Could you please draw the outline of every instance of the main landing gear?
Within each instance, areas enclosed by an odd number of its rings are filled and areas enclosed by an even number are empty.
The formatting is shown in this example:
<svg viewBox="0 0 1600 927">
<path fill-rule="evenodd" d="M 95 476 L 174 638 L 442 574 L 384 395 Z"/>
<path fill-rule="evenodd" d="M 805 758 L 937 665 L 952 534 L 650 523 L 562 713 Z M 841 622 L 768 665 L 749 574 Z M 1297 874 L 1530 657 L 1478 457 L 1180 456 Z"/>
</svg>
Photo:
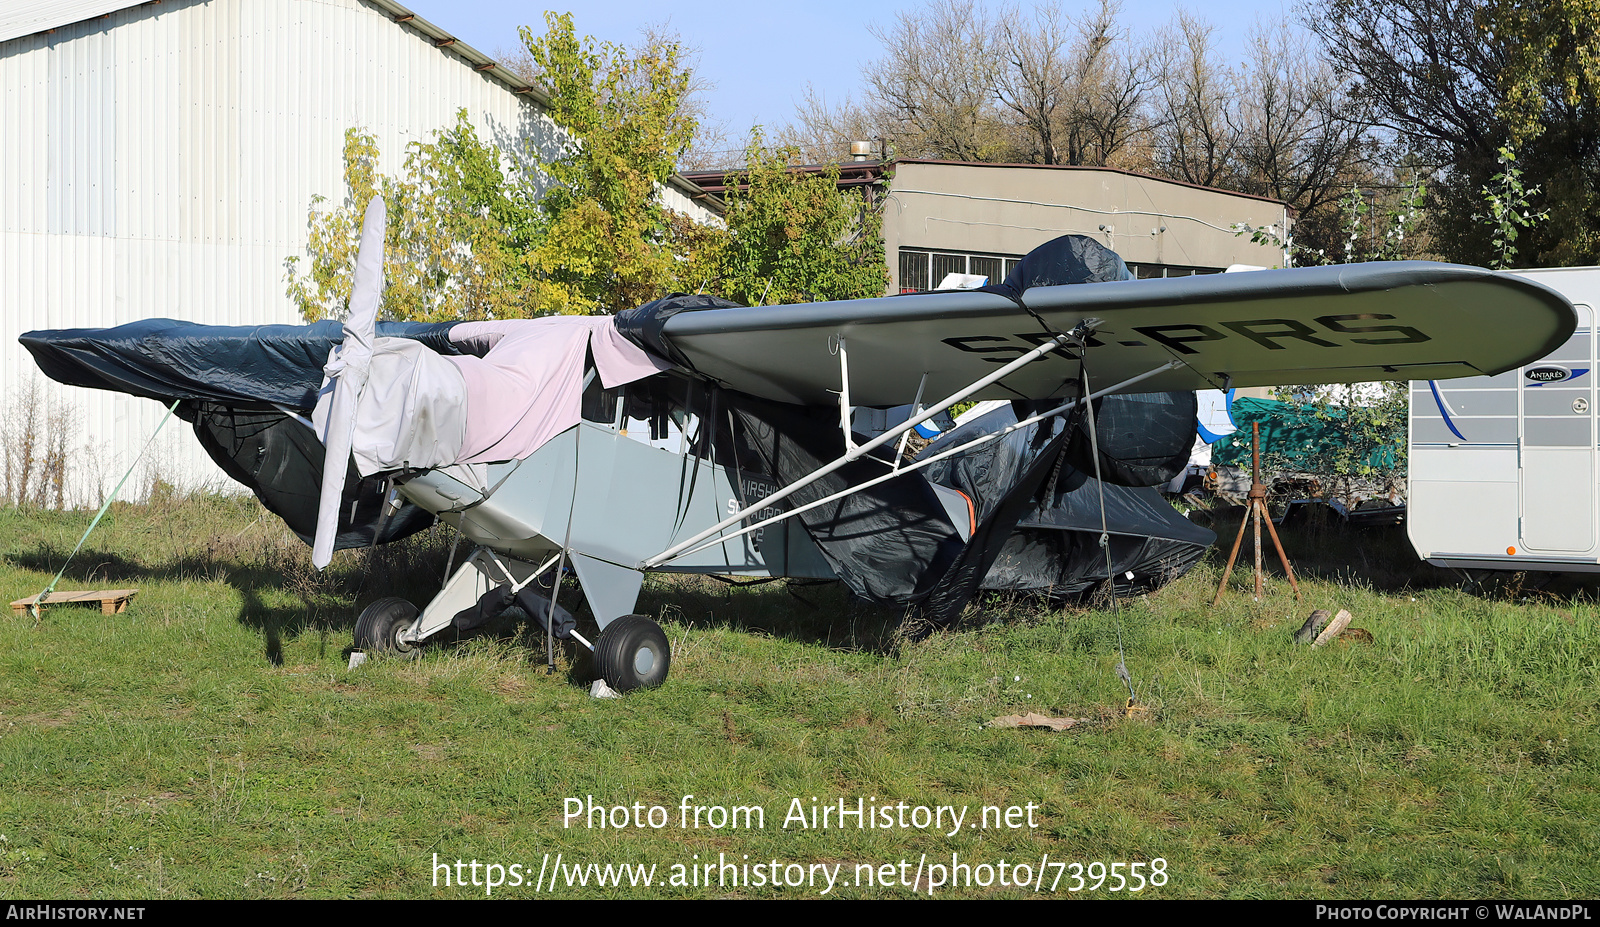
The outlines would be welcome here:
<svg viewBox="0 0 1600 927">
<path fill-rule="evenodd" d="M 655 621 L 643 615 L 623 615 L 608 622 L 592 644 L 574 631 L 571 636 L 592 651 L 596 669 L 613 691 L 624 692 L 658 686 L 668 677 L 671 663 L 670 644 L 664 632 Z M 355 629 L 355 647 L 370 654 L 410 659 L 419 658 L 422 639 L 450 625 L 451 621 L 431 622 L 409 601 L 395 596 L 372 602 L 359 616 Z"/>
<path fill-rule="evenodd" d="M 611 688 L 619 692 L 659 685 L 666 679 L 670 666 L 670 646 L 665 634 L 656 622 L 642 615 L 627 615 L 613 621 L 603 629 L 593 648 L 596 667 Z"/>
</svg>

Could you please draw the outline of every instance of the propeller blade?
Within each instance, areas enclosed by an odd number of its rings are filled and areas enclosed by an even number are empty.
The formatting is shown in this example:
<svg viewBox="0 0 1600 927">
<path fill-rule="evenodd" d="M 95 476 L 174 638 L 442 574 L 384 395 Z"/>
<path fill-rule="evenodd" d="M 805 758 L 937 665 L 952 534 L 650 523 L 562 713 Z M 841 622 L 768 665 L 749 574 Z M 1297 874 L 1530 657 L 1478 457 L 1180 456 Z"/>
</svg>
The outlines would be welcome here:
<svg viewBox="0 0 1600 927">
<path fill-rule="evenodd" d="M 313 548 L 313 565 L 320 570 L 331 561 L 339 520 L 339 508 L 350 459 L 357 407 L 369 373 L 377 313 L 383 288 L 383 252 L 387 211 L 382 197 L 374 196 L 366 209 L 348 313 L 344 327 L 345 337 L 325 368 L 333 389 L 326 423 L 325 456 L 317 525 Z"/>
</svg>

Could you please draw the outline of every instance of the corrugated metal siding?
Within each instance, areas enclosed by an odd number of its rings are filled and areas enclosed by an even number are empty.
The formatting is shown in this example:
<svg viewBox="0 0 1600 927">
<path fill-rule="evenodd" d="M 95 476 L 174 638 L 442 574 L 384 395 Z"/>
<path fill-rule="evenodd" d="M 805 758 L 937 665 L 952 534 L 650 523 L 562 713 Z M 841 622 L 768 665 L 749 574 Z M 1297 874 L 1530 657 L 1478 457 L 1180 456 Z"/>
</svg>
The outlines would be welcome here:
<svg viewBox="0 0 1600 927">
<path fill-rule="evenodd" d="M 142 3 L 147 0 L 7 0 L 0 12 L 0 42 L 93 18 Z"/>
<path fill-rule="evenodd" d="M 509 147 L 528 137 L 549 149 L 559 134 L 530 102 L 390 19 L 380 8 L 355 0 L 168 0 L 0 43 L 0 384 L 11 394 L 39 373 L 15 337 L 35 328 L 105 327 L 155 315 L 233 325 L 299 321 L 284 291 L 284 259 L 303 253 L 309 204 L 315 194 L 343 202 L 342 150 L 346 128 L 361 125 L 378 136 L 385 173 L 400 172 L 407 143 L 426 138 L 466 107 L 481 135 Z M 154 402 L 62 387 L 48 393 L 76 410 L 79 471 L 85 485 L 119 477 L 164 411 Z M 160 471 L 189 483 L 221 478 L 179 421 L 154 450 Z"/>
</svg>

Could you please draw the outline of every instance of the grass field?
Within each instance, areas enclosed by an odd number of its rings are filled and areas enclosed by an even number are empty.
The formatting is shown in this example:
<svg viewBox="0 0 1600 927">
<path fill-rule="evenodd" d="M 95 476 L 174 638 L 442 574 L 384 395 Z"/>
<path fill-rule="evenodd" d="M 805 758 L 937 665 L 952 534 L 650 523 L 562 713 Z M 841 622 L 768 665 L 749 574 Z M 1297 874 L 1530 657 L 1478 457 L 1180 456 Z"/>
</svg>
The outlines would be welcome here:
<svg viewBox="0 0 1600 927">
<path fill-rule="evenodd" d="M 69 606 L 0 621 L 0 891 L 10 898 L 453 897 L 506 897 L 837 897 L 1127 895 L 1168 898 L 1590 898 L 1600 895 L 1600 608 L 1584 592 L 1467 594 L 1415 564 L 1401 534 L 1310 533 L 1286 538 L 1305 577 L 1302 603 L 1276 577 L 1256 604 L 1242 575 L 1218 609 L 1209 605 L 1220 570 L 1218 555 L 1165 591 L 1109 609 L 1050 610 L 1028 601 L 992 600 L 964 626 L 911 645 L 896 642 L 897 614 L 850 603 L 836 587 L 733 589 L 701 579 L 651 578 L 640 608 L 659 617 L 675 648 L 667 685 L 618 700 L 593 700 L 569 651 L 547 676 L 539 636 L 516 627 L 347 671 L 345 654 L 358 606 L 390 594 L 426 601 L 444 568 L 447 539 L 423 537 L 375 557 L 343 552 L 327 577 L 310 570 L 308 551 L 251 500 L 200 497 L 116 508 L 70 565 L 62 589 L 138 586 L 139 597 L 118 617 Z M 42 589 L 89 522 L 87 513 L 0 511 L 0 576 L 13 599 Z M 1298 648 L 1289 638 L 1313 607 L 1348 608 L 1373 640 Z M 890 827 L 804 828 L 788 815 L 797 806 L 888 808 Z M 1089 720 L 1063 733 L 988 727 L 990 719 L 1027 710 Z M 569 798 L 625 807 L 623 827 L 563 825 Z M 1125 690 L 1114 674 L 1119 634 L 1146 713 L 1124 717 Z M 965 809 L 961 825 L 917 826 L 917 807 Z"/>
</svg>

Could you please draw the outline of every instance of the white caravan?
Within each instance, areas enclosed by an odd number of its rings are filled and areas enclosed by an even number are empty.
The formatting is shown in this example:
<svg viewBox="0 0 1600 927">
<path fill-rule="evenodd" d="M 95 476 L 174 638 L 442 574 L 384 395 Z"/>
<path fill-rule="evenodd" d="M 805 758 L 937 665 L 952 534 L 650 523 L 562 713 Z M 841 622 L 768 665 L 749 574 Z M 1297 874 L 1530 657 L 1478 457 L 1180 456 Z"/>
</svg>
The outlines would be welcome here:
<svg viewBox="0 0 1600 927">
<path fill-rule="evenodd" d="M 1600 468 L 1597 464 L 1597 421 L 1595 307 L 1600 304 L 1600 267 L 1533 269 L 1515 272 L 1561 293 L 1578 308 L 1578 327 L 1570 339 L 1540 361 L 1494 376 L 1410 383 L 1408 535 L 1419 556 L 1436 566 L 1468 571 L 1525 570 L 1560 572 L 1600 572 Z"/>
</svg>

